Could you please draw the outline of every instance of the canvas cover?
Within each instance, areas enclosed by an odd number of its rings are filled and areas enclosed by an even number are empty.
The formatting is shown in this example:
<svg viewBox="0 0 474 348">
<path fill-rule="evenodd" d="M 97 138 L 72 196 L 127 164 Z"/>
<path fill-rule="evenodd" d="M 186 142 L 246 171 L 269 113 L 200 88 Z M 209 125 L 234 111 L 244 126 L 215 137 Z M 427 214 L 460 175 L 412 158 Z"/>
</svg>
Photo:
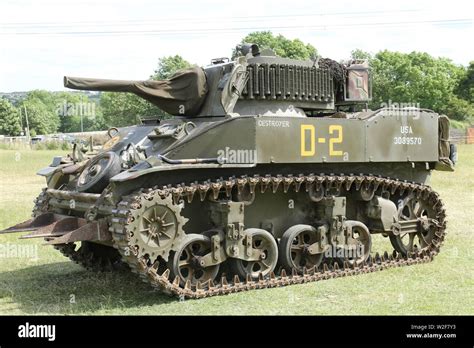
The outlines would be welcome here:
<svg viewBox="0 0 474 348">
<path fill-rule="evenodd" d="M 202 68 L 196 67 L 181 70 L 174 74 L 170 79 L 157 81 L 153 80 L 136 81 L 87 78 L 73 77 L 64 76 L 64 86 L 73 89 L 95 91 L 122 92 L 128 92 L 133 93 L 145 99 L 171 115 L 193 116 L 197 115 L 202 105 L 208 90 L 205 73 Z"/>
<path fill-rule="evenodd" d="M 441 115 L 438 120 L 439 124 L 439 161 L 447 166 L 447 168 L 453 168 L 453 164 L 450 158 L 450 149 L 449 140 L 449 119 L 446 115 Z"/>
</svg>

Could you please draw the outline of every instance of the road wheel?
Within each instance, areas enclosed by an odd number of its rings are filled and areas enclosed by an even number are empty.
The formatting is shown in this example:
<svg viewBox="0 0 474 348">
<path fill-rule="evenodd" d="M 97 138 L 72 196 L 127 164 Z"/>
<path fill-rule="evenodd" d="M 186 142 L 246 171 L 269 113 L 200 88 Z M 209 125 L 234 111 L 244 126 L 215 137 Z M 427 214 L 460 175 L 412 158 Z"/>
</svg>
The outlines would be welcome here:
<svg viewBox="0 0 474 348">
<path fill-rule="evenodd" d="M 280 262 L 283 267 L 288 270 L 295 269 L 301 273 L 304 267 L 306 268 L 317 267 L 321 262 L 324 255 L 323 253 L 317 254 L 310 254 L 308 250 L 309 246 L 319 241 L 320 237 L 317 231 L 313 226 L 300 224 L 299 225 L 295 225 L 286 230 L 281 239 L 279 247 Z"/>
<path fill-rule="evenodd" d="M 249 274 L 252 279 L 257 279 L 261 273 L 265 277 L 271 273 L 276 267 L 278 260 L 278 248 L 277 243 L 272 234 L 265 230 L 253 228 L 245 230 L 251 235 L 253 248 L 263 251 L 263 258 L 256 261 L 249 261 L 233 258 L 229 259 L 229 265 L 232 274 L 235 274 L 244 280 Z"/>
</svg>

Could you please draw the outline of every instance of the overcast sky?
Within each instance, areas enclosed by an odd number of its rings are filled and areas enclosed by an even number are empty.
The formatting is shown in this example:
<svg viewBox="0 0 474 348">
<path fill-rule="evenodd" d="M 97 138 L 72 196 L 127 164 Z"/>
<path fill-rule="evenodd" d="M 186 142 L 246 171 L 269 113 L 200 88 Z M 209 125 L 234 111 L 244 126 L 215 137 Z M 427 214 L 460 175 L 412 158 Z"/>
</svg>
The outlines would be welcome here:
<svg viewBox="0 0 474 348">
<path fill-rule="evenodd" d="M 474 58 L 474 5 L 474 1 L 426 1 L 400 0 L 387 2 L 361 0 L 339 1 L 299 0 L 214 1 L 100 0 L 0 0 L 0 92 L 23 91 L 34 89 L 63 90 L 62 79 L 63 75 L 126 79 L 146 79 L 153 71 L 160 56 L 179 54 L 192 63 L 206 66 L 212 58 L 230 55 L 232 49 L 247 33 L 257 30 L 269 30 L 313 44 L 322 56 L 339 60 L 348 58 L 352 49 L 359 48 L 374 53 L 382 49 L 410 52 L 416 50 L 450 58 L 456 63 L 466 65 Z"/>
</svg>

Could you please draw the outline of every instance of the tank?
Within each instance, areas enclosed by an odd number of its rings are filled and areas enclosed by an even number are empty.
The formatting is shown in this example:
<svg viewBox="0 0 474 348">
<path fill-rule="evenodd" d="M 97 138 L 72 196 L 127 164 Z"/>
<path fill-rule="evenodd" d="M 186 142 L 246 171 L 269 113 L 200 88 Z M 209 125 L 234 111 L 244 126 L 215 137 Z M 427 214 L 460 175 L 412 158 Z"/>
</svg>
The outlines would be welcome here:
<svg viewBox="0 0 474 348">
<path fill-rule="evenodd" d="M 40 238 L 76 262 L 96 272 L 127 268 L 161 292 L 185 298 L 198 298 L 247 290 L 281 286 L 351 275 L 431 261 L 438 254 L 446 232 L 445 209 L 439 195 L 428 185 L 432 170 L 453 171 L 456 160 L 456 147 L 448 142 L 449 119 L 425 108 L 384 108 L 373 111 L 365 107 L 372 97 L 370 69 L 366 61 L 335 62 L 329 59 L 306 61 L 278 57 L 270 50 L 249 44 L 238 47 L 236 60 L 216 59 L 209 66 L 184 69 L 165 81 L 125 81 L 64 77 L 65 86 L 73 89 L 135 93 L 170 114 L 166 119 L 147 119 L 135 126 L 108 129 L 109 140 L 99 149 L 75 143 L 71 154 L 53 159 L 51 164 L 37 173 L 45 177 L 47 185 L 36 200 L 32 218 L 7 229 L 1 233 L 27 232 L 22 238 Z M 372 238 L 376 233 L 390 239 L 393 250 L 372 250 Z"/>
</svg>

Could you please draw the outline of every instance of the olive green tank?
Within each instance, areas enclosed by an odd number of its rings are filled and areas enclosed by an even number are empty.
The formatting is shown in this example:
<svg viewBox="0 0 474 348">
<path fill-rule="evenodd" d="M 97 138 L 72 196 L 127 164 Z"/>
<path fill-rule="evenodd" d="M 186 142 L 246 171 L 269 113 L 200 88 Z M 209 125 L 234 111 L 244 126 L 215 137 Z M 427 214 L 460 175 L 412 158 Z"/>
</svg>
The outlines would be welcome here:
<svg viewBox="0 0 474 348">
<path fill-rule="evenodd" d="M 241 54 L 235 60 L 215 59 L 210 66 L 184 70 L 163 81 L 127 81 L 64 77 L 65 86 L 73 89 L 135 93 L 173 116 L 166 119 L 147 119 L 138 125 L 107 131 L 110 138 L 98 151 L 77 143 L 69 156 L 54 158 L 50 166 L 37 172 L 45 177 L 47 185 L 36 201 L 32 219 L 6 229 L 2 233 L 27 232 L 27 237 L 43 239 L 74 261 L 92 270 L 101 271 L 128 268 L 162 292 L 182 297 L 197 298 L 240 291 L 295 284 L 430 261 L 438 253 L 446 232 L 445 210 L 439 196 L 428 184 L 432 170 L 453 170 L 456 159 L 456 147 L 448 142 L 449 124 L 448 118 L 430 110 L 415 108 L 384 108 L 374 111 L 365 108 L 372 96 L 370 69 L 365 61 L 350 61 L 343 64 L 327 59 L 304 61 L 277 57 L 270 49 L 260 51 L 257 45 L 241 45 L 236 51 Z M 394 250 L 372 250 L 372 238 L 376 233 L 388 238 Z"/>
</svg>

